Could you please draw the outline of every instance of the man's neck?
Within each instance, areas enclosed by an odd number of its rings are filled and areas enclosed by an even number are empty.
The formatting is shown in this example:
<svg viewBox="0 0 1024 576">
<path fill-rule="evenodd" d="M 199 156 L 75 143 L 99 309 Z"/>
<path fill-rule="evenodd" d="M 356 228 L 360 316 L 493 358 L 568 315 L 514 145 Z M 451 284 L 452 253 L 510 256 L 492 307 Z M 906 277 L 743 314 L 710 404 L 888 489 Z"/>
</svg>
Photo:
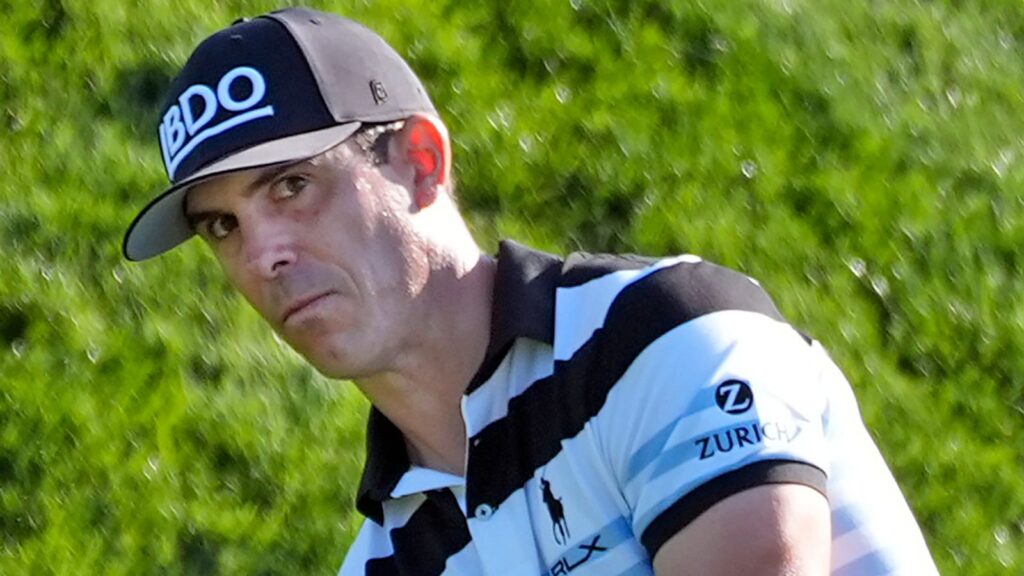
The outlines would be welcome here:
<svg viewBox="0 0 1024 576">
<path fill-rule="evenodd" d="M 358 381 L 357 385 L 376 407 L 403 432 L 411 460 L 414 464 L 459 475 L 464 475 L 466 450 L 466 431 L 461 412 L 461 400 L 466 388 L 484 360 L 490 334 L 491 308 L 496 261 L 480 254 L 473 263 L 463 267 L 463 272 L 436 269 L 419 300 L 418 312 L 408 321 L 417 329 L 408 331 L 413 335 L 404 345 L 395 370 Z"/>
</svg>

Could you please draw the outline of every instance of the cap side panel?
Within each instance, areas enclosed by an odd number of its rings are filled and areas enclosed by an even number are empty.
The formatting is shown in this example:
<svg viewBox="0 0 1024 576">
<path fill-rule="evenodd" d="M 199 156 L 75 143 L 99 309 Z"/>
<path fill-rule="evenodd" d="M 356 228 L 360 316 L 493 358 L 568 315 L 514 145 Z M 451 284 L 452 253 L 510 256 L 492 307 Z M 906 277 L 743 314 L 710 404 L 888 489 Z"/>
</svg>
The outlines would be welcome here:
<svg viewBox="0 0 1024 576">
<path fill-rule="evenodd" d="M 301 9 L 290 9 L 267 15 L 282 23 L 289 30 L 306 57 L 313 75 L 319 85 L 326 104 L 336 121 L 360 120 L 381 121 L 397 120 L 416 112 L 437 113 L 421 82 L 403 58 L 376 33 L 360 24 L 336 15 Z"/>
</svg>

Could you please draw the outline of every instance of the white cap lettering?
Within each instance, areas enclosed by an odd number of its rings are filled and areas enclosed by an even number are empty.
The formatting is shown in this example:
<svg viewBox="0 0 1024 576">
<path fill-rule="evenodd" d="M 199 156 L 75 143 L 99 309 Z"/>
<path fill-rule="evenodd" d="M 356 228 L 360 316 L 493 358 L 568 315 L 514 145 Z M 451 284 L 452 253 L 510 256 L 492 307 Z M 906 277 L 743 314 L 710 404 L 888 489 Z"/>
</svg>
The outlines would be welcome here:
<svg viewBox="0 0 1024 576">
<path fill-rule="evenodd" d="M 194 84 L 185 89 L 179 96 L 176 103 L 167 110 L 159 127 L 159 136 L 165 165 L 170 178 L 174 179 L 178 166 L 200 144 L 208 139 L 226 132 L 238 126 L 260 118 L 274 116 L 274 107 L 269 105 L 254 109 L 265 98 L 267 89 L 265 79 L 259 71 L 249 66 L 239 66 L 225 73 L 217 84 L 216 90 L 204 84 Z M 239 100 L 233 96 L 231 90 L 239 78 L 247 79 L 249 86 L 248 96 Z M 236 113 L 212 126 L 208 126 L 221 108 L 227 111 Z M 202 100 L 202 111 L 197 119 L 193 108 L 197 98 Z"/>
<path fill-rule="evenodd" d="M 217 91 L 217 97 L 225 109 L 232 111 L 242 111 L 255 105 L 264 97 L 266 90 L 265 82 L 261 74 L 251 67 L 241 66 L 233 69 L 224 75 L 218 84 Z M 250 95 L 242 101 L 235 101 L 230 92 L 231 84 L 239 77 L 244 77 L 249 80 L 251 87 Z"/>
<path fill-rule="evenodd" d="M 177 106 L 173 106 L 164 115 L 161 127 L 161 134 L 162 144 L 168 157 L 174 156 L 184 143 L 186 132 L 185 128 L 181 121 L 181 111 Z"/>
<path fill-rule="evenodd" d="M 208 123 L 214 116 L 218 107 L 216 95 L 212 89 L 202 84 L 195 84 L 186 89 L 178 98 L 184 121 L 189 136 L 193 136 L 197 130 Z M 203 100 L 203 109 L 199 119 L 194 119 L 194 112 L 192 108 L 192 98 L 198 96 Z"/>
</svg>

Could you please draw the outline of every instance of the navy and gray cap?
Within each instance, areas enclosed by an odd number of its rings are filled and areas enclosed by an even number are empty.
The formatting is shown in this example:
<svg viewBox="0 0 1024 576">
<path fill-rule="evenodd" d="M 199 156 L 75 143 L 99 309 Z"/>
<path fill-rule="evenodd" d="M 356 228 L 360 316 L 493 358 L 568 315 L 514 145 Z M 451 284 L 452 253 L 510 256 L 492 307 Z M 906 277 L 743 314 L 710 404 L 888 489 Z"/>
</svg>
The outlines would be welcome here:
<svg viewBox="0 0 1024 576">
<path fill-rule="evenodd" d="M 171 186 L 143 208 L 126 232 L 123 245 L 124 257 L 137 262 L 160 254 L 189 239 L 194 234 L 185 217 L 183 203 L 189 187 L 209 178 L 234 171 L 306 159 L 330 149 L 354 134 L 362 124 L 396 121 L 417 113 L 437 113 L 423 86 L 406 62 L 376 33 L 359 24 L 336 15 L 300 8 L 291 8 L 236 22 L 206 39 L 197 47 L 171 86 L 161 114 L 158 130 L 160 149 Z"/>
</svg>

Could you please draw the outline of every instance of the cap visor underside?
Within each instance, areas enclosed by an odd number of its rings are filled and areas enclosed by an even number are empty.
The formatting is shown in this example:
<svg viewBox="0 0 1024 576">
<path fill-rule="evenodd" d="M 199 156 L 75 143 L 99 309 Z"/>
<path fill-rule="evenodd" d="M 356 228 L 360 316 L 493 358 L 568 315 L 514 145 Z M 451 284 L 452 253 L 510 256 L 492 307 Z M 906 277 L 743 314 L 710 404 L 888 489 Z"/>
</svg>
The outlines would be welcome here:
<svg viewBox="0 0 1024 576">
<path fill-rule="evenodd" d="M 129 261 L 141 261 L 161 254 L 189 239 L 194 234 L 185 218 L 183 202 L 187 191 L 193 186 L 208 179 L 231 172 L 302 160 L 320 154 L 341 143 L 355 132 L 362 123 L 352 122 L 319 130 L 278 139 L 258 145 L 228 156 L 207 166 L 173 185 L 157 197 L 138 214 L 126 232 L 123 243 L 123 253 Z"/>
</svg>

